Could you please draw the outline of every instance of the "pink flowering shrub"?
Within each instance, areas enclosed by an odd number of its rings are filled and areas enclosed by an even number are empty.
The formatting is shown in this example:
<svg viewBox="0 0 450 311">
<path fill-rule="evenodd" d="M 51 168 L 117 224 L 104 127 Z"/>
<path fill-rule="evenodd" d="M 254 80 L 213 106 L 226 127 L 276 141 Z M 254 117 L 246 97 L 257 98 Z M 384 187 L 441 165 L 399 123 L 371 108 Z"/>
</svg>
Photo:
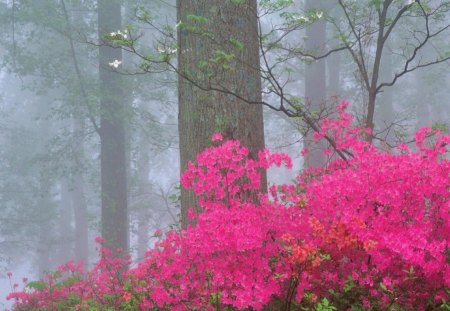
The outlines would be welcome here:
<svg viewBox="0 0 450 311">
<path fill-rule="evenodd" d="M 57 277 L 43 281 L 23 292 L 12 292 L 8 298 L 16 300 L 15 310 L 58 310 L 70 307 L 74 310 L 88 310 L 101 307 L 119 310 L 261 310 L 269 304 L 287 310 L 329 309 L 382 310 L 394 309 L 419 310 L 450 307 L 445 301 L 449 300 L 450 280 L 450 167 L 448 156 L 450 137 L 430 128 L 421 129 L 415 136 L 416 149 L 401 144 L 395 154 L 379 151 L 361 138 L 370 133 L 364 129 L 351 127 L 351 117 L 345 110 L 347 104 L 343 102 L 338 109 L 340 118 L 323 120 L 321 132 L 314 134 L 317 140 L 327 135 L 336 141 L 338 149 L 344 151 L 349 158 L 336 160 L 327 167 L 304 170 L 294 185 L 271 186 L 269 194 L 259 193 L 261 171 L 273 165 L 292 167 L 288 155 L 260 151 L 258 159 L 248 159 L 248 150 L 237 141 L 223 141 L 220 134 L 214 134 L 215 145 L 198 155 L 197 162 L 189 164 L 181 179 L 182 185 L 195 191 L 202 213 L 195 215 L 192 209 L 189 214 L 196 224 L 178 232 L 171 231 L 148 253 L 145 260 L 134 268 L 126 271 L 119 269 L 125 259 L 113 259 L 104 248 L 99 262 L 89 273 L 83 273 L 73 266 L 62 267 Z"/>
</svg>

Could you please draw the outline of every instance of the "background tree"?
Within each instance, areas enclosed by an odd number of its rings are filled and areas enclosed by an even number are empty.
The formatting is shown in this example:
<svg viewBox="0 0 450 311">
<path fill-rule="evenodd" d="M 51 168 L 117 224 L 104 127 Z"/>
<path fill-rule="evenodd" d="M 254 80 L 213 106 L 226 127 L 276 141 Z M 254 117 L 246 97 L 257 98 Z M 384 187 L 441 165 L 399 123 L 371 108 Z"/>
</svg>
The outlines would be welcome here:
<svg viewBox="0 0 450 311">
<path fill-rule="evenodd" d="M 370 1 L 367 10 L 361 9 L 360 4 L 339 0 L 339 5 L 343 12 L 346 22 L 346 28 L 338 27 L 342 43 L 350 54 L 358 69 L 363 85 L 368 97 L 365 121 L 365 126 L 374 129 L 375 106 L 378 94 L 385 89 L 395 84 L 400 77 L 414 70 L 448 61 L 450 57 L 446 51 L 437 51 L 432 55 L 424 56 L 423 51 L 450 31 L 450 25 L 447 18 L 450 8 L 450 1 L 418 1 L 406 2 L 389 0 L 383 1 Z M 403 43 L 396 49 L 391 52 L 399 56 L 399 62 L 395 71 L 391 77 L 382 80 L 380 75 L 383 62 L 390 61 L 382 58 L 394 33 L 405 26 L 409 27 Z M 372 141 L 372 136 L 368 136 L 368 140 Z"/>
<path fill-rule="evenodd" d="M 321 114 L 325 111 L 326 105 L 328 101 L 327 94 L 326 63 L 325 59 L 318 59 L 320 60 L 310 62 L 305 65 L 305 104 L 310 108 L 308 109 L 317 115 L 317 119 L 320 119 Z M 312 51 L 321 55 L 326 48 L 327 35 L 326 34 L 326 20 L 320 19 L 316 22 L 306 28 L 305 47 L 306 51 Z M 326 147 L 324 143 L 315 143 L 312 137 L 313 130 L 308 130 L 305 139 L 305 148 L 309 151 L 305 157 L 305 166 L 322 166 L 326 164 L 326 159 L 323 151 Z M 321 11 L 327 10 L 325 1 L 306 0 L 305 5 L 305 11 L 310 11 L 314 10 Z"/>
<path fill-rule="evenodd" d="M 125 146 L 125 126 L 124 121 L 126 113 L 123 101 L 124 94 L 121 75 L 113 72 L 111 63 L 122 63 L 122 50 L 101 43 L 99 51 L 100 99 L 101 103 L 100 114 L 101 118 L 99 131 L 101 143 L 101 182 L 102 216 L 101 224 L 102 228 L 102 235 L 106 242 L 106 246 L 112 249 L 122 248 L 124 252 L 128 250 L 128 222 L 127 199 L 127 175 L 126 170 L 127 166 Z M 104 37 L 122 30 L 121 0 L 98 0 L 98 31 L 100 42 Z"/>
<path fill-rule="evenodd" d="M 198 96 L 208 113 L 218 107 L 236 111 L 235 102 L 268 107 L 264 112 L 266 146 L 291 151 L 301 165 L 299 152 L 305 132 L 320 131 L 319 121 L 326 113 L 308 106 L 305 84 L 314 65 L 325 59 L 326 100 L 335 97 L 349 99 L 362 125 L 366 122 L 368 95 L 360 70 L 349 49 L 359 55 L 359 41 L 369 77 L 372 75 L 378 31 L 377 10 L 389 2 L 324 1 L 327 7 L 308 9 L 305 1 L 261 0 L 257 11 L 258 45 L 250 55 L 260 55 L 260 64 L 248 63 L 246 47 L 254 46 L 239 37 L 230 38 L 230 23 L 244 29 L 245 23 L 235 12 L 246 11 L 254 2 L 236 1 L 182 3 L 190 6 L 182 22 L 177 18 L 175 1 L 156 1 L 124 0 L 122 4 L 122 32 L 126 31 L 129 41 L 109 34 L 120 29 L 115 27 L 100 36 L 103 45 L 120 46 L 134 54 L 125 54 L 118 69 L 108 65 L 116 59 L 108 59 L 102 67 L 110 75 L 121 76 L 125 114 L 126 162 L 128 185 L 130 252 L 134 258 L 142 258 L 145 251 L 153 242 L 152 231 L 178 225 L 179 203 L 172 201 L 179 175 L 177 120 L 177 73 L 184 77 L 180 83 L 188 100 Z M 88 247 L 93 255 L 92 239 L 100 230 L 101 191 L 99 141 L 100 98 L 109 98 L 99 91 L 97 0 L 13 0 L 0 0 L 0 28 L 3 32 L 0 47 L 1 70 L 0 99 L 0 199 L 0 255 L 14 264 L 25 263 L 37 271 L 38 261 L 50 269 L 70 258 L 84 258 Z M 431 64 L 444 58 L 448 49 L 446 0 L 412 2 L 391 31 L 382 52 L 378 85 L 391 81 L 404 69 L 406 57 L 415 55 L 413 44 L 423 42 L 427 31 L 423 9 L 427 15 L 430 34 L 443 31 L 428 39 L 407 66 L 415 72 L 398 76 L 393 86 L 384 85 L 377 94 L 374 122 L 374 139 L 385 141 L 390 145 L 410 128 L 425 124 L 448 123 L 449 77 L 446 62 Z M 226 111 L 212 117 L 210 133 L 205 134 L 205 146 L 209 146 L 210 137 L 216 130 L 236 139 L 232 118 L 236 114 Z M 323 43 L 327 48 L 306 48 L 306 34 L 318 22 L 325 23 L 327 36 Z M 398 11 L 407 3 L 403 1 L 391 1 L 387 12 L 385 35 Z M 246 78 L 248 73 L 257 72 L 262 81 L 262 96 L 252 88 L 252 78 Z M 273 170 L 269 174 L 272 181 L 286 181 L 296 176 Z M 177 42 L 176 29 L 188 36 L 183 48 Z M 343 5 L 356 28 L 357 38 L 349 25 Z M 178 67 L 176 53 L 187 62 L 185 67 Z M 246 133 L 255 134 L 257 129 L 250 122 Z M 203 110 L 190 120 L 200 120 Z M 168 73 L 167 64 L 174 71 Z M 149 72 L 153 75 L 134 74 Z M 326 143 L 332 147 L 332 139 Z"/>
</svg>

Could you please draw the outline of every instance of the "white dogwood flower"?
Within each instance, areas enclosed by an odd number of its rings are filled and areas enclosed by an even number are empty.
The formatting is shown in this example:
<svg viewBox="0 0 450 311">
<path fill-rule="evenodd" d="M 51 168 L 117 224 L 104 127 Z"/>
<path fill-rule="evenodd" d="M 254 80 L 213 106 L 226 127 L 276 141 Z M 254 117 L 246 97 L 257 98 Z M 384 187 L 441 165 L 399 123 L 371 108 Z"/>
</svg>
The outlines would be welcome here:
<svg viewBox="0 0 450 311">
<path fill-rule="evenodd" d="M 118 37 L 118 39 L 122 38 L 123 39 L 127 39 L 128 35 L 127 37 L 127 33 L 126 29 L 123 33 L 121 30 L 117 30 L 117 32 L 111 32 L 110 35 L 112 37 Z"/>
<path fill-rule="evenodd" d="M 116 60 L 112 61 L 114 62 L 109 63 L 109 66 L 116 68 L 120 67 L 118 66 L 121 65 L 122 61 Z"/>
</svg>

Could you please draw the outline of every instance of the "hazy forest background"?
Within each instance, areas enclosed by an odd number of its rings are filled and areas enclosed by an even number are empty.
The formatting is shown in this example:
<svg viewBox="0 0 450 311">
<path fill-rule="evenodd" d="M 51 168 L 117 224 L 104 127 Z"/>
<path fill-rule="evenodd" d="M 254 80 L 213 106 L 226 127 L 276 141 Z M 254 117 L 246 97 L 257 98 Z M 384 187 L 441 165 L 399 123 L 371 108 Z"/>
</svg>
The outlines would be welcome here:
<svg viewBox="0 0 450 311">
<path fill-rule="evenodd" d="M 311 138 L 322 117 L 330 114 L 342 99 L 349 101 L 357 122 L 373 128 L 372 142 L 387 151 L 399 141 L 408 141 L 419 126 L 433 126 L 447 132 L 450 113 L 450 1 L 432 0 L 427 1 L 379 0 L 361 1 L 339 0 L 260 0 L 256 10 L 256 1 L 246 0 L 181 1 L 157 0 L 0 0 L 0 249 L 1 298 L 10 290 L 5 272 L 14 271 L 16 276 L 36 277 L 71 259 L 84 260 L 88 266 L 97 259 L 94 238 L 102 234 L 110 245 L 128 248 L 135 262 L 139 262 L 154 241 L 153 231 L 185 226 L 186 205 L 192 205 L 192 196 L 179 189 L 180 159 L 182 167 L 207 145 L 213 132 L 222 132 L 228 138 L 239 138 L 254 151 L 263 146 L 288 153 L 293 157 L 296 173 L 305 166 L 326 165 L 335 154 L 324 155 Z M 268 183 L 289 182 L 294 176 L 275 170 L 269 172 Z M 212 27 L 208 22 L 214 14 L 224 14 L 223 19 Z M 245 28 L 251 18 L 256 18 L 257 30 Z M 305 159 L 299 152 L 305 146 L 311 151 Z M 254 11 L 235 9 L 246 2 Z M 195 42 L 192 33 L 203 38 Z"/>
</svg>

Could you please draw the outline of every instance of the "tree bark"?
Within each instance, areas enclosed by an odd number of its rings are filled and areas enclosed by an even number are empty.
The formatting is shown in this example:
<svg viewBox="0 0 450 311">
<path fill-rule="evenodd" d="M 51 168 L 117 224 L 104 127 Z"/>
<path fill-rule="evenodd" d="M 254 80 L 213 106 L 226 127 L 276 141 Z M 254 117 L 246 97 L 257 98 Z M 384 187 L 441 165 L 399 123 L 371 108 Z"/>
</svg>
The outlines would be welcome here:
<svg viewBox="0 0 450 311">
<path fill-rule="evenodd" d="M 212 133 L 221 132 L 225 139 L 238 139 L 250 150 L 250 157 L 256 158 L 258 151 L 264 148 L 264 139 L 262 106 L 249 104 L 239 99 L 235 95 L 250 101 L 261 102 L 261 82 L 259 68 L 259 39 L 257 23 L 257 0 L 245 0 L 238 3 L 220 0 L 177 0 L 177 20 L 186 25 L 195 26 L 201 30 L 182 26 L 178 28 L 178 43 L 179 47 L 178 60 L 179 71 L 184 77 L 179 77 L 179 124 L 181 172 L 185 172 L 188 162 L 196 159 L 197 154 L 210 145 Z M 181 189 L 181 215 L 183 228 L 187 225 L 187 212 L 190 207 L 196 209 L 196 199 L 193 192 Z M 225 64 L 212 61 L 220 54 L 219 50 L 235 57 Z M 193 81 L 206 89 L 213 87 L 224 91 L 206 91 L 194 86 Z M 207 19 L 202 22 L 192 20 L 192 16 L 200 16 Z M 266 190 L 266 178 L 265 173 L 262 178 L 261 189 Z"/>
<path fill-rule="evenodd" d="M 305 72 L 305 100 L 307 105 L 312 112 L 320 112 L 325 108 L 326 102 L 326 74 L 325 59 L 318 60 L 306 65 Z M 326 47 L 326 20 L 320 19 L 310 26 L 306 28 L 306 50 L 319 55 Z M 318 142 L 313 141 L 312 135 L 313 131 L 309 130 L 305 138 L 305 147 L 309 151 L 304 160 L 304 167 L 311 167 L 324 166 L 327 160 L 322 150 L 326 148 L 326 144 L 323 140 Z M 325 3 L 321 0 L 307 0 L 305 4 L 305 10 L 318 9 L 325 9 Z"/>
<path fill-rule="evenodd" d="M 128 251 L 128 226 L 126 156 L 125 147 L 125 132 L 124 128 L 125 110 L 123 99 L 122 80 L 120 75 L 112 71 L 109 63 L 122 60 L 122 52 L 120 48 L 115 48 L 104 44 L 99 47 L 99 63 L 101 116 L 100 125 L 101 155 L 101 183 L 102 215 L 101 219 L 102 235 L 106 242 L 106 246 L 114 250 L 119 248 Z M 104 35 L 121 30 L 121 0 L 98 0 L 98 34 L 101 42 Z"/>
</svg>

